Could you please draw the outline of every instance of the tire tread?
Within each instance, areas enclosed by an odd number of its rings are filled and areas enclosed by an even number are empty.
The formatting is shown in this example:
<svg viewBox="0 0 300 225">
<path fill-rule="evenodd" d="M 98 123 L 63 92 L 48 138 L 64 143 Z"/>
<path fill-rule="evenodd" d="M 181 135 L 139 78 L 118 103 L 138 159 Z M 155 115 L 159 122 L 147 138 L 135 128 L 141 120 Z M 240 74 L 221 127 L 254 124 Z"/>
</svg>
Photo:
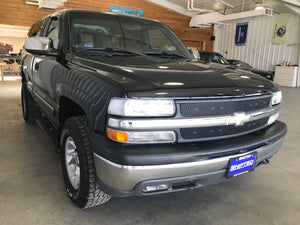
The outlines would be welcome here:
<svg viewBox="0 0 300 225">
<path fill-rule="evenodd" d="M 81 165 L 86 167 L 87 168 L 88 176 L 88 192 L 86 205 L 81 208 L 90 208 L 99 205 L 103 204 L 108 201 L 110 200 L 111 196 L 101 190 L 97 182 L 96 182 L 98 178 L 97 177 L 94 162 L 93 155 L 93 151 L 92 151 L 89 138 L 90 128 L 89 128 L 86 116 L 75 116 L 77 117 L 73 117 L 69 118 L 74 121 L 76 124 L 78 128 L 78 132 L 80 132 L 80 136 L 81 136 L 84 148 L 86 159 L 86 165 Z"/>
</svg>

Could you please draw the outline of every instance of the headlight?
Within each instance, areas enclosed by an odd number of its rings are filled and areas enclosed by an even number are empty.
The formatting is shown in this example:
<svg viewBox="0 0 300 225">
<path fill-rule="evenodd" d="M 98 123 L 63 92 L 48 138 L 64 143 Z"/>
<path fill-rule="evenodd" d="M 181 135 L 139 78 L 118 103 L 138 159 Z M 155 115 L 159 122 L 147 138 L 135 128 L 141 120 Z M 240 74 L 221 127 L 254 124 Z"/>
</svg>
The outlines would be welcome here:
<svg viewBox="0 0 300 225">
<path fill-rule="evenodd" d="M 112 98 L 109 105 L 108 109 L 108 113 L 112 115 L 125 116 L 151 117 L 156 116 L 154 117 L 165 116 L 173 116 L 175 113 L 175 105 L 173 100 L 167 99 L 136 99 L 116 98 Z"/>
<path fill-rule="evenodd" d="M 273 93 L 272 100 L 272 105 L 275 105 L 281 103 L 282 99 L 282 92 L 280 91 Z"/>
</svg>

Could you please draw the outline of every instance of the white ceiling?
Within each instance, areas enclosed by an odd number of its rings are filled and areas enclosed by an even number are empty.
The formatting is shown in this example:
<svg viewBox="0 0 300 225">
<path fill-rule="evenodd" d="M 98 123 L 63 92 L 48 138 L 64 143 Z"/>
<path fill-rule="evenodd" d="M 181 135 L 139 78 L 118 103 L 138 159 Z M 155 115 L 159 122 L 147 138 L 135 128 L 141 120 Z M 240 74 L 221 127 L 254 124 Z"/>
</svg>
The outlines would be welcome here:
<svg viewBox="0 0 300 225">
<path fill-rule="evenodd" d="M 262 5 L 266 8 L 272 8 L 274 14 L 282 14 L 292 12 L 291 10 L 284 5 L 281 1 L 275 0 L 222 0 L 227 3 L 235 7 L 233 8 L 223 5 L 219 0 L 194 0 L 194 7 L 216 11 L 223 14 L 228 14 L 241 12 L 243 11 L 254 10 L 257 4 L 261 4 Z M 165 2 L 168 2 L 185 9 L 187 8 L 187 4 L 188 0 L 165 0 Z"/>
</svg>

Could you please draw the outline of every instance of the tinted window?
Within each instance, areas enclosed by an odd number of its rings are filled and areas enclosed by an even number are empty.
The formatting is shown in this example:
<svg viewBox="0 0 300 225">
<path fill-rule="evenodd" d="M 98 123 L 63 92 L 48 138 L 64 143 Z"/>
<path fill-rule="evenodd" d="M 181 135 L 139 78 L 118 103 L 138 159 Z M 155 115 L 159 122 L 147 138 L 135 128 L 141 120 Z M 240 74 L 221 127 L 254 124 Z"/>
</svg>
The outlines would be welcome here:
<svg viewBox="0 0 300 225">
<path fill-rule="evenodd" d="M 58 37 L 59 26 L 58 25 L 58 20 L 56 19 L 51 19 L 50 24 L 47 31 L 46 36 L 47 37 L 52 40 L 54 50 L 55 49 L 57 49 L 59 40 Z"/>
<path fill-rule="evenodd" d="M 110 17 L 108 18 L 97 18 L 99 19 L 91 18 L 79 18 L 73 19 L 72 23 L 71 32 L 71 43 L 72 47 L 76 50 L 80 50 L 86 48 L 106 48 L 104 47 L 113 48 L 124 49 L 125 47 L 122 32 L 118 21 L 116 17 Z"/>
<path fill-rule="evenodd" d="M 204 61 L 217 63 L 220 64 L 229 65 L 228 61 L 220 54 L 213 52 L 199 52 L 200 54 L 200 59 Z"/>
<path fill-rule="evenodd" d="M 248 64 L 244 62 L 240 61 L 239 60 L 240 66 L 240 67 L 250 69 L 253 67 Z"/>
<path fill-rule="evenodd" d="M 141 53 L 154 52 L 160 53 L 161 52 L 173 53 L 183 55 L 190 58 L 189 52 L 178 37 L 168 28 L 162 24 L 157 22 L 145 20 L 138 19 L 129 17 L 125 17 L 120 20 L 121 26 L 124 31 L 125 42 L 127 50 L 137 51 Z"/>
<path fill-rule="evenodd" d="M 162 24 L 158 22 L 127 16 L 120 16 L 118 17 L 114 15 L 98 13 L 75 13 L 71 14 L 71 29 L 70 33 L 71 37 L 71 45 L 75 52 L 83 52 L 89 48 L 93 48 L 94 50 L 97 48 L 114 48 L 124 50 L 134 51 L 139 53 L 152 52 L 165 52 L 183 55 L 186 57 L 190 57 L 188 50 L 186 48 L 176 35 L 168 28 Z"/>
</svg>

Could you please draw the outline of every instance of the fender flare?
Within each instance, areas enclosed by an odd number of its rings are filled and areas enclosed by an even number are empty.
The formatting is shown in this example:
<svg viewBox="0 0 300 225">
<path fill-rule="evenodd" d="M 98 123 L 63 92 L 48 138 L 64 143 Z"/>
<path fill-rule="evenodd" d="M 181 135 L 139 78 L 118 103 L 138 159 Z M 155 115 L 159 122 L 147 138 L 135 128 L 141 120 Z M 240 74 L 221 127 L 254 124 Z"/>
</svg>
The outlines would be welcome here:
<svg viewBox="0 0 300 225">
<path fill-rule="evenodd" d="M 58 105 L 61 98 L 63 96 L 68 98 L 77 104 L 83 109 L 87 116 L 91 131 L 95 131 L 99 132 L 104 133 L 106 128 L 106 115 L 109 102 L 112 97 L 120 97 L 124 96 L 124 91 L 112 83 L 101 78 L 101 75 L 87 70 L 69 69 L 62 67 L 56 67 L 53 72 L 56 75 L 52 77 L 56 84 L 56 99 Z"/>
</svg>

